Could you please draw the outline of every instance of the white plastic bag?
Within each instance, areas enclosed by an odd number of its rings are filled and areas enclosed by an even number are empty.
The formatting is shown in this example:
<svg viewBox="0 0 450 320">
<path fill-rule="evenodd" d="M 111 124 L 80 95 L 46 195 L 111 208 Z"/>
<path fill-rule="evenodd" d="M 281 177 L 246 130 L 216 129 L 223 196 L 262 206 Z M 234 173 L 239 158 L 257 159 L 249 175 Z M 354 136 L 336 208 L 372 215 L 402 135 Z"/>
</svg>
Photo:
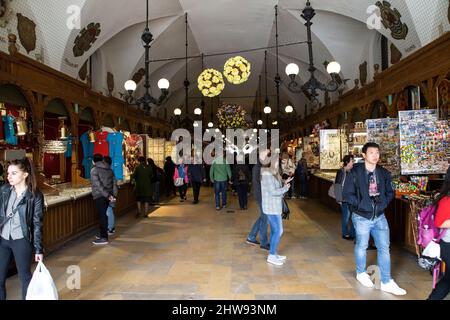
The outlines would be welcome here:
<svg viewBox="0 0 450 320">
<path fill-rule="evenodd" d="M 39 261 L 37 266 L 34 272 L 27 291 L 26 300 L 58 300 L 58 291 L 48 270 L 43 263 L 44 262 Z"/>
<path fill-rule="evenodd" d="M 430 242 L 425 248 L 422 253 L 422 256 L 425 257 L 432 258 L 436 259 L 441 260 L 441 258 L 440 245 L 434 241 L 430 241 Z"/>
</svg>

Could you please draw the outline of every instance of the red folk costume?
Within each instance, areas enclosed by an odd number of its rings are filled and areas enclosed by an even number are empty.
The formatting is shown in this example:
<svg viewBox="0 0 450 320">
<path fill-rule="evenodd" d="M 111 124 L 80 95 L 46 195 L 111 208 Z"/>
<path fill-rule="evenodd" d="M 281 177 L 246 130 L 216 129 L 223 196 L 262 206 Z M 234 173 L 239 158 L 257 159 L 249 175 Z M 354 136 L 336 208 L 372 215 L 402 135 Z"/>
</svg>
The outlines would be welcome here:
<svg viewBox="0 0 450 320">
<path fill-rule="evenodd" d="M 96 137 L 96 140 L 94 146 L 94 154 L 100 154 L 103 156 L 109 156 L 109 145 L 107 141 L 108 132 L 97 132 L 95 133 Z"/>
</svg>

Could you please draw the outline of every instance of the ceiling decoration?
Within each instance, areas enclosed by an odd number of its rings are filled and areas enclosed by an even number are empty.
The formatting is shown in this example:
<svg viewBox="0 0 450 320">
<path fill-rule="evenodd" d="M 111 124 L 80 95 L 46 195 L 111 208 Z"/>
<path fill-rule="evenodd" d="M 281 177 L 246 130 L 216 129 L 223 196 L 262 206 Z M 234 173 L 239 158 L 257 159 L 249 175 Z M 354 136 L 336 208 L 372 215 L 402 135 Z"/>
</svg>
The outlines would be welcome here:
<svg viewBox="0 0 450 320">
<path fill-rule="evenodd" d="M 247 81 L 251 73 L 251 64 L 244 58 L 240 56 L 236 56 L 227 60 L 224 66 L 224 75 L 227 80 L 231 83 L 236 85 L 241 84 Z"/>
<path fill-rule="evenodd" d="M 79 34 L 76 38 L 74 42 L 73 53 L 75 57 L 80 57 L 91 48 L 92 44 L 94 44 L 101 32 L 100 23 L 90 23 L 89 25 L 81 30 Z"/>
<path fill-rule="evenodd" d="M 18 12 L 17 17 L 18 21 L 17 28 L 20 40 L 23 47 L 24 47 L 28 54 L 36 48 L 36 25 L 33 21 L 19 13 Z"/>
<path fill-rule="evenodd" d="M 375 4 L 380 8 L 381 12 L 382 23 L 385 28 L 391 30 L 391 35 L 394 39 L 399 40 L 405 39 L 408 33 L 408 26 L 404 23 L 402 23 L 401 16 L 400 12 L 396 8 L 392 9 L 391 4 L 387 1 L 379 1 Z"/>
<path fill-rule="evenodd" d="M 198 78 L 198 88 L 202 94 L 206 97 L 214 97 L 220 94 L 225 87 L 225 85 L 222 74 L 218 71 L 214 69 L 207 69 L 202 72 Z"/>
</svg>

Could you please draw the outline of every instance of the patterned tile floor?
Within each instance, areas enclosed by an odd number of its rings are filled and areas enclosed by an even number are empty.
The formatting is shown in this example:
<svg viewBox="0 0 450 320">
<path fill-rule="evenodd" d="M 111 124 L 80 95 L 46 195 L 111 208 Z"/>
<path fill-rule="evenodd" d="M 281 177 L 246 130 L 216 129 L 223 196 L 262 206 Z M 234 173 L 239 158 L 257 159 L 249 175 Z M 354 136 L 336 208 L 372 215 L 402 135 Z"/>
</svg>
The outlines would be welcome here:
<svg viewBox="0 0 450 320">
<path fill-rule="evenodd" d="M 407 296 L 397 297 L 377 290 L 361 287 L 354 277 L 353 242 L 340 239 L 340 214 L 313 200 L 290 200 L 291 219 L 284 222 L 284 233 L 281 241 L 279 253 L 288 256 L 287 264 L 280 267 L 270 265 L 265 261 L 267 253 L 259 248 L 246 244 L 245 239 L 258 213 L 251 197 L 248 211 L 238 211 L 238 197 L 229 195 L 229 208 L 218 212 L 214 209 L 212 189 L 203 187 L 200 203 L 195 206 L 189 201 L 180 204 L 177 197 L 153 211 L 149 218 L 134 219 L 134 212 L 117 220 L 116 234 L 108 246 L 94 247 L 91 243 L 96 231 L 67 245 L 63 248 L 47 257 L 45 261 L 57 285 L 61 299 L 295 299 L 426 299 L 431 289 L 431 275 L 417 266 L 415 257 L 397 246 L 391 248 L 392 274 L 397 283 L 408 291 Z M 68 290 L 67 283 L 70 276 L 66 271 L 70 265 L 79 266 L 81 271 L 81 290 Z M 7 280 L 8 299 L 20 298 L 18 277 L 14 276 Z M 376 251 L 368 251 L 367 260 L 368 265 L 376 264 Z"/>
</svg>

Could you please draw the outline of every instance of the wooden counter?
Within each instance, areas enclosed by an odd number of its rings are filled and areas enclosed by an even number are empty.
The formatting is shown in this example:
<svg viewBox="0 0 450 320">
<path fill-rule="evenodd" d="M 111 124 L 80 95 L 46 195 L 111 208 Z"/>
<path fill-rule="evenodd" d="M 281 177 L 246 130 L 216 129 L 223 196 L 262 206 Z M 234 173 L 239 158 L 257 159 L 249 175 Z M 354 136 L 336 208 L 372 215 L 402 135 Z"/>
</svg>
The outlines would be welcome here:
<svg viewBox="0 0 450 320">
<path fill-rule="evenodd" d="M 94 201 L 91 194 L 87 194 L 78 198 L 52 204 L 45 208 L 43 231 L 43 242 L 45 254 L 52 252 L 65 244 L 69 241 L 79 237 L 89 231 L 98 226 L 98 217 Z M 119 192 L 117 198 L 117 206 L 114 210 L 115 216 L 119 217 L 134 209 L 136 205 L 133 191 L 133 187 L 129 184 L 119 185 Z"/>
</svg>

